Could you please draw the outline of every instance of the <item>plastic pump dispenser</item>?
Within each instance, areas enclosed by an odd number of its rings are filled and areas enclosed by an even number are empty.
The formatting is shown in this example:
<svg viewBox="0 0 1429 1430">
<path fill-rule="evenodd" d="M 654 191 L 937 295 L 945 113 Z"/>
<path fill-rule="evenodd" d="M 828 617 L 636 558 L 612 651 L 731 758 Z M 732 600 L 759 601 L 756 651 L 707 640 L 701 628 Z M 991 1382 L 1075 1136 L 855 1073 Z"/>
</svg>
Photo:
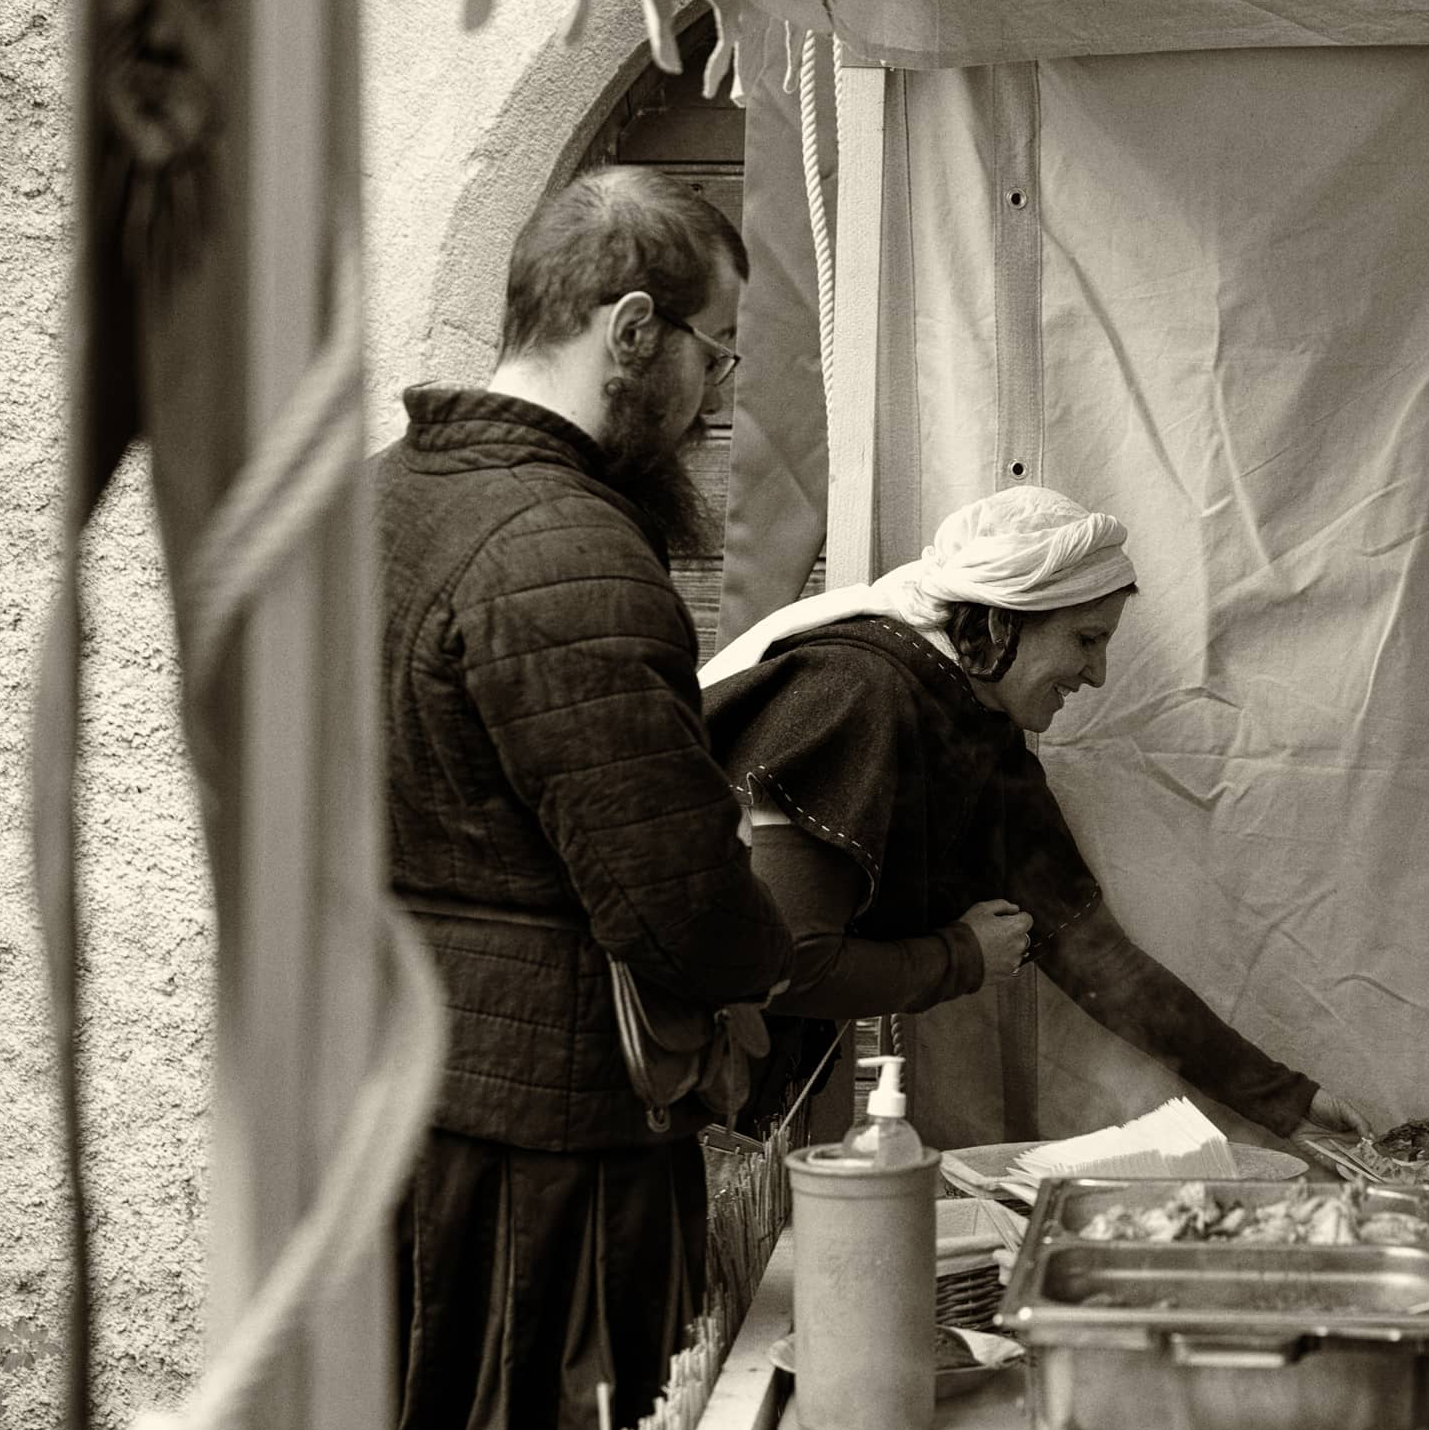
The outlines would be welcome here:
<svg viewBox="0 0 1429 1430">
<path fill-rule="evenodd" d="M 934 1420 L 934 1334 L 936 1298 L 936 1206 L 939 1153 L 922 1150 L 917 1133 L 904 1118 L 907 1100 L 900 1087 L 901 1056 L 860 1059 L 860 1065 L 880 1067 L 880 1085 L 868 1096 L 867 1121 L 851 1129 L 840 1143 L 817 1144 L 788 1154 L 794 1230 L 794 1309 L 800 1424 L 823 1430 L 931 1430 Z"/>
<path fill-rule="evenodd" d="M 917 1164 L 923 1159 L 923 1149 L 916 1130 L 904 1119 L 906 1096 L 900 1085 L 904 1057 L 893 1055 L 859 1058 L 859 1065 L 880 1068 L 879 1083 L 867 1099 L 867 1120 L 852 1127 L 842 1140 L 842 1157 L 868 1163 L 877 1168 L 891 1168 Z"/>
</svg>

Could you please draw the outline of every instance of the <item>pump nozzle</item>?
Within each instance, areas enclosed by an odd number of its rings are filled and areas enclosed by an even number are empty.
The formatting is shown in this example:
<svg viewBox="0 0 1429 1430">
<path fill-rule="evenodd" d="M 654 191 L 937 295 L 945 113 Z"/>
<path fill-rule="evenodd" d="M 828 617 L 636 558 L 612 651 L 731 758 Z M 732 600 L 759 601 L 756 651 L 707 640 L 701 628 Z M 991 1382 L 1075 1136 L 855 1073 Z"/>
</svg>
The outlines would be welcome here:
<svg viewBox="0 0 1429 1430">
<path fill-rule="evenodd" d="M 859 1066 L 878 1067 L 880 1071 L 880 1079 L 877 1087 L 870 1093 L 867 1104 L 867 1112 L 870 1117 L 884 1117 L 903 1118 L 906 1110 L 906 1095 L 900 1088 L 901 1070 L 905 1060 L 902 1056 L 892 1055 L 862 1057 L 858 1061 Z"/>
</svg>

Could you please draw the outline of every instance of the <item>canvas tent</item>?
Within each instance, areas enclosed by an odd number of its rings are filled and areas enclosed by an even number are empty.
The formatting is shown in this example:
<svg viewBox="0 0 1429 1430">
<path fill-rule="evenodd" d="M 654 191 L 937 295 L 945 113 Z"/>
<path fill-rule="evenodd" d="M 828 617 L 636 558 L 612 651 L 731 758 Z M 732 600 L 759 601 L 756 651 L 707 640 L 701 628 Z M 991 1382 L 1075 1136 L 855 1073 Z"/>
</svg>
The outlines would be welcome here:
<svg viewBox="0 0 1429 1430">
<path fill-rule="evenodd" d="M 823 7 L 772 0 L 742 17 L 750 131 L 788 139 L 746 155 L 746 229 L 783 255 L 756 267 L 741 316 L 741 346 L 751 352 L 738 397 L 721 631 L 726 639 L 799 591 L 827 525 L 830 585 L 912 558 L 949 508 L 1018 480 L 1045 483 L 1124 518 L 1140 576 L 1102 691 L 1078 696 L 1039 745 L 1055 790 L 1124 927 L 1251 1039 L 1358 1101 L 1379 1126 L 1422 1113 L 1429 976 L 1421 949 L 1429 876 L 1420 859 L 1429 774 L 1415 719 L 1428 649 L 1429 571 L 1424 559 L 1429 315 L 1422 236 L 1429 213 L 1429 8 L 1358 5 L 923 3 Z M 1042 979 L 942 1007 L 916 1020 L 916 1107 L 924 1137 L 943 1147 L 1068 1132 L 1140 1111 L 1182 1086 L 1169 1074 L 1109 1036 Z M 813 293 L 792 124 L 761 119 L 757 106 L 784 103 L 784 24 L 829 29 L 842 40 L 831 450 L 780 447 L 789 412 L 823 405 L 807 352 L 816 323 L 789 310 Z M 1232 1136 L 1259 1135 L 1218 1108 Z"/>
</svg>

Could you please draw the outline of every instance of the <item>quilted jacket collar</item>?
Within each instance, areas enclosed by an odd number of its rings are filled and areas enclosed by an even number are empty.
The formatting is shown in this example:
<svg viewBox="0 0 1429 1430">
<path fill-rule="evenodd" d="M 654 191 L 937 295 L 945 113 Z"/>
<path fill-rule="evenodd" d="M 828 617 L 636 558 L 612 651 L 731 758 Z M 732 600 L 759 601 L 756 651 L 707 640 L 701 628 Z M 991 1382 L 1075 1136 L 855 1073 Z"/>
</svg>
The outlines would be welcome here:
<svg viewBox="0 0 1429 1430">
<path fill-rule="evenodd" d="M 446 472 L 511 466 L 534 460 L 552 461 L 600 477 L 606 461 L 597 442 L 580 428 L 554 412 L 519 398 L 433 381 L 407 388 L 403 396 L 409 419 L 405 442 L 407 466 L 424 472 Z"/>
<path fill-rule="evenodd" d="M 514 468 L 534 462 L 571 469 L 573 478 L 611 503 L 635 521 L 668 571 L 669 557 L 665 540 L 641 507 L 611 483 L 602 447 L 583 429 L 549 409 L 517 397 L 436 381 L 410 386 L 402 395 L 410 419 L 402 446 L 402 461 L 409 471 L 442 474 Z"/>
</svg>

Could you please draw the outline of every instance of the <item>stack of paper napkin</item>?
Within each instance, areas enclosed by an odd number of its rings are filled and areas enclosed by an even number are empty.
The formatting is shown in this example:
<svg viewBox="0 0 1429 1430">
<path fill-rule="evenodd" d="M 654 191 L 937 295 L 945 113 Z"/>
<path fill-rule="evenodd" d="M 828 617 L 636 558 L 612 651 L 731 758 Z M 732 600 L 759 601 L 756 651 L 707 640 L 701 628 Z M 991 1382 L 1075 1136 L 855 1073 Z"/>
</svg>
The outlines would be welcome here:
<svg viewBox="0 0 1429 1430">
<path fill-rule="evenodd" d="M 1043 1177 L 1135 1177 L 1210 1179 L 1236 1178 L 1237 1172 L 1230 1146 L 1222 1132 L 1186 1098 L 1174 1098 L 1145 1114 L 1126 1123 L 1060 1141 L 1041 1144 L 1022 1152 L 1013 1161 L 1003 1184 L 1034 1199 L 1037 1185 Z"/>
</svg>

